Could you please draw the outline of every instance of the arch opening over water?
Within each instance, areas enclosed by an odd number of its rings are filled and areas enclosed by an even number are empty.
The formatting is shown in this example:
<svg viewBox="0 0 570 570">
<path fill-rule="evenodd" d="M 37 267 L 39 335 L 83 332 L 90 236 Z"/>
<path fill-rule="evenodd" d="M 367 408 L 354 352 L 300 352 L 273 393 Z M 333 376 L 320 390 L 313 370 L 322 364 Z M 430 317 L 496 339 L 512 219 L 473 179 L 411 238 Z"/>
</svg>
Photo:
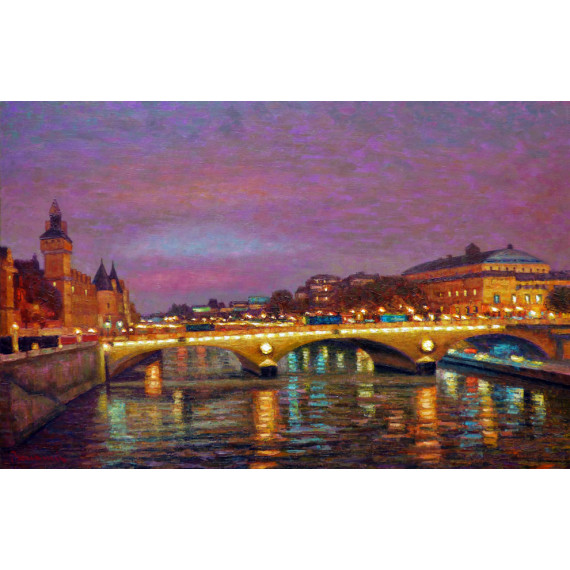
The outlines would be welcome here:
<svg viewBox="0 0 570 570">
<path fill-rule="evenodd" d="M 512 356 L 525 358 L 529 360 L 548 360 L 549 356 L 546 350 L 537 344 L 526 339 L 517 336 L 501 333 L 496 334 L 476 335 L 465 339 L 453 344 L 447 354 L 453 354 L 453 351 L 462 352 L 469 354 L 487 354 L 492 357 L 497 358 L 508 359 Z"/>
<path fill-rule="evenodd" d="M 417 369 L 414 360 L 404 353 L 390 346 L 380 343 L 363 339 L 344 338 L 340 339 L 313 340 L 304 342 L 289 351 L 279 359 L 278 364 L 279 373 L 286 373 L 313 372 L 317 374 L 323 373 L 372 371 L 377 370 L 396 370 L 408 373 L 415 373 Z"/>
</svg>

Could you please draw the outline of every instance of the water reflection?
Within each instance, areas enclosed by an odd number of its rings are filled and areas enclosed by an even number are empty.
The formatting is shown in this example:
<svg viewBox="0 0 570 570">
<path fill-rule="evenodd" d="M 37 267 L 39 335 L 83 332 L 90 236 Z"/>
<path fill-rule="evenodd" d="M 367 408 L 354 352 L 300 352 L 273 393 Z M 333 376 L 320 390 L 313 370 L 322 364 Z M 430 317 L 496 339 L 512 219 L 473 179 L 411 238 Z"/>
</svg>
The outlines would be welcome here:
<svg viewBox="0 0 570 570">
<path fill-rule="evenodd" d="M 307 345 L 287 355 L 280 363 L 280 378 L 268 380 L 236 376 L 232 354 L 214 349 L 177 347 L 164 351 L 162 360 L 140 367 L 114 382 L 71 403 L 68 410 L 23 445 L 17 455 L 2 456 L 3 466 L 54 466 L 54 455 L 62 454 L 67 467 L 244 467 L 248 468 L 289 467 L 532 467 L 543 466 L 566 467 L 570 465 L 570 434 L 567 428 L 570 411 L 570 390 L 526 383 L 515 378 L 465 374 L 456 369 L 439 369 L 435 378 L 373 373 L 373 362 L 365 352 L 340 343 L 323 346 Z M 43 465 L 37 458 L 46 456 Z M 27 463 L 25 457 L 36 457 Z"/>
<path fill-rule="evenodd" d="M 272 439 L 278 428 L 278 415 L 277 390 L 266 390 L 262 391 L 256 390 L 253 393 L 253 410 L 254 422 L 256 433 L 256 439 L 263 441 Z"/>
<path fill-rule="evenodd" d="M 490 383 L 482 379 L 478 379 L 478 387 L 480 402 L 480 413 L 479 420 L 482 430 L 483 443 L 488 446 L 496 447 L 499 435 L 495 408 L 491 393 L 492 388 Z"/>
<path fill-rule="evenodd" d="M 357 402 L 359 406 L 363 409 L 365 416 L 370 417 L 374 417 L 376 407 L 372 401 L 374 397 L 374 385 L 371 383 L 363 383 L 359 385 L 357 392 Z"/>
<path fill-rule="evenodd" d="M 162 383 L 163 381 L 160 367 L 160 363 L 157 361 L 147 366 L 145 372 L 145 379 L 144 383 L 145 389 L 145 393 L 150 396 L 160 396 L 162 393 Z"/>
<path fill-rule="evenodd" d="M 436 465 L 442 457 L 441 446 L 438 435 L 437 398 L 436 386 L 419 388 L 416 393 L 416 403 L 417 425 L 415 436 L 415 451 L 419 460 L 425 465 Z"/>
</svg>

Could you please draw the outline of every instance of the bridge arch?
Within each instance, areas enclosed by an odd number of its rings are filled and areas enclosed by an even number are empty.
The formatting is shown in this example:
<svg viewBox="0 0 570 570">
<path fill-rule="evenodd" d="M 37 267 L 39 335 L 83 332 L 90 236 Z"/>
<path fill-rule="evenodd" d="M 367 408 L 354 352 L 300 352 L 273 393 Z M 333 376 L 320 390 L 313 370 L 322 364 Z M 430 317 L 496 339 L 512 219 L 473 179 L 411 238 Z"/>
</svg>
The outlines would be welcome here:
<svg viewBox="0 0 570 570">
<path fill-rule="evenodd" d="M 107 363 L 108 375 L 111 378 L 135 366 L 148 357 L 151 353 L 159 353 L 168 348 L 177 348 L 182 347 L 186 348 L 195 347 L 215 348 L 233 353 L 237 357 L 241 364 L 243 369 L 256 374 L 260 374 L 261 372 L 259 364 L 252 360 L 247 353 L 235 348 L 209 342 L 207 343 L 193 343 L 189 345 L 185 343 L 174 343 L 163 346 L 149 345 L 145 344 L 141 346 L 113 348 L 113 354 L 106 358 Z"/>
<path fill-rule="evenodd" d="M 530 340 L 524 336 L 517 335 L 510 332 L 504 332 L 500 333 L 489 333 L 479 334 L 464 338 L 451 344 L 450 349 L 459 346 L 464 342 L 472 344 L 478 349 L 485 349 L 492 352 L 496 352 L 496 349 L 501 347 L 502 344 L 510 342 L 510 345 L 505 346 L 505 356 L 511 356 L 506 354 L 510 348 L 519 349 L 520 352 L 525 351 L 535 358 L 546 359 L 550 359 L 550 347 L 545 343 L 535 340 L 537 339 Z M 518 351 L 514 350 L 513 354 Z"/>
<path fill-rule="evenodd" d="M 375 368 L 388 368 L 414 374 L 417 370 L 416 360 L 409 354 L 402 350 L 388 344 L 357 337 L 343 337 L 340 338 L 302 339 L 290 344 L 287 348 L 276 353 L 275 360 L 277 363 L 291 353 L 300 348 L 315 344 L 331 344 L 351 346 L 355 348 L 360 348 L 368 354 L 374 363 Z"/>
</svg>

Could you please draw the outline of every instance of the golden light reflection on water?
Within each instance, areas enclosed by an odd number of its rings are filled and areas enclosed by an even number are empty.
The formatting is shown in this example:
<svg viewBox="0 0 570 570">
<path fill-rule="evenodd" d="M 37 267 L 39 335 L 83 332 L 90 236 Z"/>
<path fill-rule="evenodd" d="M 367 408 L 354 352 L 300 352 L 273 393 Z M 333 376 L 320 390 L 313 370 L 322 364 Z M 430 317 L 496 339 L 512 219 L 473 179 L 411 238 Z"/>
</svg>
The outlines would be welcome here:
<svg viewBox="0 0 570 570">
<path fill-rule="evenodd" d="M 182 390 L 176 389 L 173 393 L 173 398 L 172 413 L 174 420 L 177 424 L 183 425 L 183 410 L 184 398 Z"/>
<path fill-rule="evenodd" d="M 538 425 L 542 425 L 546 418 L 546 410 L 544 394 L 537 392 L 533 392 L 531 397 L 532 403 L 532 418 L 534 423 Z"/>
<path fill-rule="evenodd" d="M 145 374 L 145 393 L 150 396 L 160 396 L 162 393 L 162 383 L 163 381 L 159 362 L 155 362 L 146 367 Z"/>
<path fill-rule="evenodd" d="M 374 389 L 374 385 L 370 383 L 363 383 L 358 386 L 357 392 L 357 402 L 359 406 L 363 409 L 365 416 L 369 417 L 373 417 L 375 415 L 376 407 L 374 403 L 369 400 L 373 399 L 375 394 Z"/>
<path fill-rule="evenodd" d="M 278 413 L 277 390 L 253 391 L 253 411 L 254 423 L 256 434 L 256 439 L 263 441 L 271 440 L 278 429 Z"/>
<path fill-rule="evenodd" d="M 497 416 L 494 403 L 492 398 L 491 385 L 486 380 L 478 379 L 478 386 L 480 405 L 479 422 L 482 428 L 483 444 L 493 447 L 497 445 L 499 435 L 496 417 Z"/>
<path fill-rule="evenodd" d="M 250 470 L 251 469 L 262 469 L 275 468 L 279 467 L 279 464 L 275 462 L 254 462 L 249 465 Z"/>
<path fill-rule="evenodd" d="M 302 356 L 302 370 L 304 371 L 308 371 L 310 366 L 310 353 L 309 348 L 305 347 L 304 347 L 301 352 Z"/>
<path fill-rule="evenodd" d="M 272 457 L 281 455 L 280 450 L 266 445 L 274 445 L 277 433 L 280 428 L 279 421 L 279 412 L 277 390 L 257 390 L 253 392 L 253 415 L 255 431 L 255 439 L 265 446 L 255 450 L 255 455 L 259 457 Z M 250 464 L 250 468 L 260 468 L 275 467 L 278 465 L 274 463 L 255 462 Z"/>
<path fill-rule="evenodd" d="M 456 373 L 449 371 L 443 371 L 443 379 L 446 391 L 452 398 L 457 399 L 458 395 L 457 390 L 457 380 L 458 376 Z"/>
<path fill-rule="evenodd" d="M 177 373 L 179 377 L 185 377 L 187 371 L 188 363 L 188 347 L 178 347 L 176 350 L 176 363 Z"/>
<path fill-rule="evenodd" d="M 370 372 L 374 371 L 374 363 L 368 353 L 361 349 L 357 349 L 356 354 L 356 363 L 357 371 L 360 372 L 368 371 Z"/>
<path fill-rule="evenodd" d="M 99 396 L 97 403 L 97 407 L 98 411 L 104 414 L 106 414 L 108 409 L 108 399 L 106 391 L 102 391 Z"/>
<path fill-rule="evenodd" d="M 440 461 L 442 454 L 441 447 L 438 436 L 437 399 L 437 390 L 435 385 L 430 387 L 425 387 L 419 388 L 416 392 L 416 404 L 417 426 L 415 431 L 416 435 L 416 442 L 414 451 L 419 460 L 427 464 L 436 464 Z"/>
</svg>

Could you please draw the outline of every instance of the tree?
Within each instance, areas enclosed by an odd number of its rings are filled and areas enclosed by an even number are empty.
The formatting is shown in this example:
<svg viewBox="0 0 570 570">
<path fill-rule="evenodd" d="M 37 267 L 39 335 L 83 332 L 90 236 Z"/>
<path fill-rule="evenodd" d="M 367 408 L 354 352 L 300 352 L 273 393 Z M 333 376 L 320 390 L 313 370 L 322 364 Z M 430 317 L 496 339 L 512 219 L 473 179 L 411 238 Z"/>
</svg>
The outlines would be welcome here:
<svg viewBox="0 0 570 570">
<path fill-rule="evenodd" d="M 293 295 L 290 291 L 286 290 L 278 290 L 273 292 L 267 306 L 269 311 L 275 313 L 284 314 L 288 313 L 292 310 L 294 303 Z"/>
<path fill-rule="evenodd" d="M 167 310 L 166 316 L 176 316 L 181 319 L 187 319 L 191 318 L 193 314 L 191 308 L 185 303 L 180 305 L 176 304 L 172 304 L 172 306 Z"/>
<path fill-rule="evenodd" d="M 570 313 L 570 287 L 556 286 L 548 295 L 546 299 L 545 305 L 548 310 L 561 313 Z"/>
<path fill-rule="evenodd" d="M 410 307 L 417 313 L 426 313 L 427 298 L 418 285 L 401 277 L 381 277 L 369 283 L 359 286 L 343 285 L 334 292 L 332 305 L 334 309 L 341 312 L 365 310 L 370 313 L 377 313 L 379 308 L 383 308 L 385 311 L 398 313 L 407 312 Z"/>
</svg>

